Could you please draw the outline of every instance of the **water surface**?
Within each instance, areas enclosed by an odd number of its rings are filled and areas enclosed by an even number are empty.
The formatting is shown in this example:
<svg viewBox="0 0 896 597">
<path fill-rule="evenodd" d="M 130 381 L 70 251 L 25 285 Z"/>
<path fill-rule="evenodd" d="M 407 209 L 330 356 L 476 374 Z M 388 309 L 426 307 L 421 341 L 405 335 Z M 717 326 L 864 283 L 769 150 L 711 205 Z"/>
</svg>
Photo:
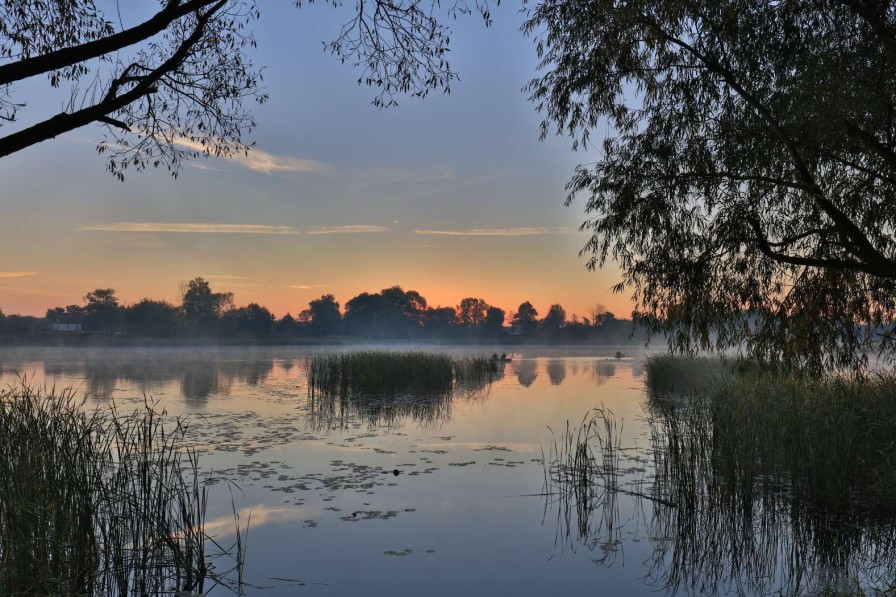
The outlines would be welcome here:
<svg viewBox="0 0 896 597">
<path fill-rule="evenodd" d="M 46 349 L 0 350 L 0 383 L 10 384 L 23 374 L 33 382 L 78 387 L 89 407 L 114 401 L 120 407 L 139 406 L 147 396 L 173 416 L 187 416 L 211 487 L 210 528 L 224 545 L 233 540 L 232 499 L 245 522 L 251 515 L 246 580 L 267 595 L 448 595 L 649 594 L 679 589 L 691 593 L 812 592 L 820 573 L 839 579 L 837 564 L 808 563 L 798 572 L 812 578 L 793 584 L 794 569 L 783 562 L 794 541 L 767 546 L 773 564 L 756 573 L 745 565 L 732 571 L 724 553 L 711 563 L 676 542 L 684 521 L 668 508 L 623 492 L 585 512 L 545 496 L 545 455 L 568 424 L 576 425 L 596 406 L 612 410 L 625 452 L 622 474 L 628 489 L 649 487 L 652 479 L 651 442 L 641 368 L 644 353 L 622 348 L 632 356 L 613 358 L 616 348 L 521 347 L 485 392 L 464 393 L 446 401 L 405 401 L 400 409 L 385 401 L 368 407 L 323 411 L 309 399 L 305 376 L 305 357 L 330 348 L 119 349 Z M 453 347 L 445 350 L 462 354 L 490 354 L 502 347 Z M 709 569 L 689 577 L 681 575 L 701 565 Z M 787 525 L 771 534 L 789 537 Z M 766 577 L 753 585 L 755 573 Z"/>
</svg>

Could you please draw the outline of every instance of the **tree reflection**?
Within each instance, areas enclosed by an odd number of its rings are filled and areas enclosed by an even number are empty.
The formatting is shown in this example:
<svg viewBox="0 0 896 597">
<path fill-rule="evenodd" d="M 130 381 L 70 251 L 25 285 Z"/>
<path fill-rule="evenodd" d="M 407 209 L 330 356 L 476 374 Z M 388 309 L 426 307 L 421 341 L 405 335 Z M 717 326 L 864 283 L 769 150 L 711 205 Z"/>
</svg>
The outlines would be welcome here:
<svg viewBox="0 0 896 597">
<path fill-rule="evenodd" d="M 776 482 L 758 478 L 734 483 L 719 465 L 712 440 L 713 427 L 694 420 L 695 413 L 681 404 L 660 406 L 654 401 L 649 409 L 651 448 L 625 451 L 619 442 L 612 414 L 601 410 L 557 439 L 546 464 L 546 507 L 557 514 L 559 545 L 580 543 L 603 554 L 595 561 L 608 563 L 624 545 L 618 529 L 628 523 L 644 529 L 652 545 L 647 581 L 666 592 L 713 594 L 858 594 L 889 590 L 896 575 L 896 520 L 857 502 L 844 510 L 828 511 L 807 504 L 790 491 L 786 470 Z M 625 508 L 619 508 L 621 499 L 631 500 Z M 628 513 L 623 521 L 620 510 Z"/>
<path fill-rule="evenodd" d="M 567 374 L 565 361 L 561 359 L 551 359 L 547 365 L 547 372 L 551 385 L 561 385 L 565 379 Z"/>
<path fill-rule="evenodd" d="M 530 387 L 538 376 L 537 369 L 537 362 L 533 360 L 522 360 L 518 361 L 514 361 L 514 368 L 519 384 L 525 387 Z"/>
</svg>

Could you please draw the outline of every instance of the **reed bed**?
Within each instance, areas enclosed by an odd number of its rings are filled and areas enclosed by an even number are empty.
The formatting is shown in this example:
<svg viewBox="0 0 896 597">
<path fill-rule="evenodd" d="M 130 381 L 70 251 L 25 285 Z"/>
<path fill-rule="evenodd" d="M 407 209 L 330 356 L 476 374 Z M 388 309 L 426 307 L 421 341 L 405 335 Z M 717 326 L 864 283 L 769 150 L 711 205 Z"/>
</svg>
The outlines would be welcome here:
<svg viewBox="0 0 896 597">
<path fill-rule="evenodd" d="M 221 549 L 204 531 L 207 491 L 200 478 L 196 453 L 185 444 L 186 425 L 179 419 L 172 425 L 147 402 L 143 410 L 124 415 L 111 406 L 90 412 L 71 389 L 60 390 L 31 387 L 23 381 L 19 386 L 0 392 L 0 595 L 142 595 L 201 594 L 211 585 L 226 582 L 227 571 L 214 568 L 220 554 L 233 558 L 234 566 L 241 566 L 245 552 L 225 550 L 213 557 L 208 548 Z"/>
<path fill-rule="evenodd" d="M 858 594 L 896 591 L 896 474 L 891 467 L 896 458 L 896 377 L 887 373 L 860 377 L 833 376 L 814 380 L 763 369 L 751 363 L 716 363 L 664 357 L 646 363 L 649 446 L 637 449 L 621 447 L 612 414 L 602 410 L 579 426 L 568 429 L 545 462 L 547 503 L 557 504 L 562 530 L 595 547 L 614 539 L 609 531 L 632 520 L 607 522 L 608 513 L 620 510 L 615 495 L 626 494 L 635 498 L 634 517 L 646 527 L 655 552 L 649 577 L 664 591 L 763 594 Z M 687 375 L 688 367 L 699 367 L 695 375 L 713 374 L 698 393 L 681 394 L 657 382 Z"/>
<path fill-rule="evenodd" d="M 410 419 L 424 426 L 433 427 L 450 418 L 453 401 L 458 397 L 473 398 L 481 396 L 482 392 L 501 371 L 503 363 L 484 357 L 455 357 L 444 354 L 420 352 L 359 351 L 313 356 L 308 363 L 309 416 L 316 428 L 337 428 L 347 426 L 351 420 L 359 418 L 370 426 L 386 425 L 393 426 L 405 419 Z"/>
<path fill-rule="evenodd" d="M 729 486 L 748 497 L 751 491 L 789 491 L 809 509 L 834 512 L 858 508 L 896 515 L 896 502 L 892 498 L 896 489 L 896 472 L 892 467 L 896 454 L 896 375 L 882 373 L 864 376 L 830 376 L 819 379 L 806 378 L 745 365 L 728 375 L 720 376 L 702 392 L 688 395 L 683 402 L 654 391 L 649 394 L 649 408 L 660 418 L 671 446 L 692 445 L 713 468 L 713 472 Z M 647 362 L 648 377 L 653 362 Z"/>
</svg>

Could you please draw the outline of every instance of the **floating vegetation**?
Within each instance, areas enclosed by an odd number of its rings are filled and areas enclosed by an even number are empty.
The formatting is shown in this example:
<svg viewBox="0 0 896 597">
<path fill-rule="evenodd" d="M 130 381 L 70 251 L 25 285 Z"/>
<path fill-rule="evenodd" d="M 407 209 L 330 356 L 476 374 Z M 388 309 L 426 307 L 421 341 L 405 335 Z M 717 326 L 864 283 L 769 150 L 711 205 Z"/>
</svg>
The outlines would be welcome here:
<svg viewBox="0 0 896 597">
<path fill-rule="evenodd" d="M 310 358 L 308 364 L 309 416 L 318 428 L 345 428 L 353 418 L 359 417 L 369 425 L 392 425 L 405 418 L 409 418 L 423 425 L 431 426 L 450 418 L 452 400 L 459 395 L 466 397 L 478 396 L 501 372 L 502 364 L 486 357 L 454 357 L 444 354 L 420 352 L 358 351 L 318 355 Z"/>
<path fill-rule="evenodd" d="M 196 454 L 184 444 L 185 425 L 179 420 L 172 426 L 163 424 L 164 415 L 146 403 L 144 409 L 126 416 L 116 411 L 114 404 L 89 413 L 71 390 L 56 391 L 30 387 L 23 379 L 20 385 L 0 392 L 0 595 L 166 595 L 181 591 L 202 595 L 209 584 L 227 583 L 225 577 L 234 570 L 241 578 L 244 550 L 237 522 L 237 542 L 234 547 L 213 555 L 208 549 L 222 550 L 205 531 L 207 489 L 200 479 Z M 217 571 L 214 564 L 224 554 L 234 561 L 231 570 Z"/>
<path fill-rule="evenodd" d="M 892 590 L 896 569 L 896 476 L 891 469 L 896 453 L 896 380 L 888 375 L 810 380 L 763 370 L 749 365 L 736 367 L 702 360 L 673 363 L 665 357 L 647 362 L 647 378 L 668 380 L 696 365 L 696 376 L 705 375 L 707 363 L 715 378 L 696 394 L 660 393 L 648 381 L 649 447 L 623 449 L 611 413 L 599 410 L 555 441 L 545 465 L 547 505 L 557 510 L 560 534 L 609 553 L 620 544 L 619 530 L 629 521 L 620 519 L 616 496 L 627 493 L 637 501 L 629 516 L 638 519 L 634 526 L 646 525 L 654 551 L 650 577 L 666 591 L 763 594 L 854 594 Z"/>
</svg>

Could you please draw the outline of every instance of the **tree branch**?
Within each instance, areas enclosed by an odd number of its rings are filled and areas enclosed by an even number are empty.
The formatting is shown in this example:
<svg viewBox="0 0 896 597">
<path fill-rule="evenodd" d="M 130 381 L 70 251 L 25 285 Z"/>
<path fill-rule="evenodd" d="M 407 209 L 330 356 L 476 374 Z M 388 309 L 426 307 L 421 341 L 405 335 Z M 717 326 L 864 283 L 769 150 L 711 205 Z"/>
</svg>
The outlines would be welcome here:
<svg viewBox="0 0 896 597">
<path fill-rule="evenodd" d="M 690 44 L 668 33 L 654 21 L 644 15 L 640 15 L 647 25 L 657 31 L 661 38 L 689 53 L 702 63 L 711 71 L 721 76 L 725 83 L 753 108 L 788 151 L 797 174 L 807 187 L 806 191 L 819 207 L 833 222 L 841 232 L 855 244 L 856 250 L 870 267 L 877 272 L 886 272 L 875 274 L 891 278 L 896 277 L 896 262 L 886 256 L 876 248 L 858 226 L 827 197 L 817 183 L 794 141 L 785 132 L 782 126 L 767 107 L 738 82 L 733 72 L 714 58 L 703 53 Z"/>
<path fill-rule="evenodd" d="M 30 58 L 13 62 L 0 66 L 0 86 L 38 75 L 67 67 L 114 52 L 149 38 L 164 30 L 175 21 L 204 7 L 214 4 L 216 0 L 189 0 L 181 5 L 178 0 L 169 0 L 164 8 L 148 20 L 136 26 L 112 35 L 76 46 L 65 48 Z"/>
<path fill-rule="evenodd" d="M 167 73 L 177 68 L 188 56 L 193 46 L 199 42 L 211 17 L 226 4 L 227 0 L 219 0 L 216 4 L 199 17 L 196 27 L 189 37 L 183 40 L 174 53 L 165 62 L 142 77 L 132 88 L 121 95 L 116 95 L 119 84 L 113 83 L 103 100 L 96 104 L 71 113 L 62 113 L 22 130 L 0 139 L 0 158 L 4 157 L 30 146 L 52 138 L 98 120 L 108 121 L 107 116 L 137 100 L 156 91 L 156 83 Z"/>
</svg>

